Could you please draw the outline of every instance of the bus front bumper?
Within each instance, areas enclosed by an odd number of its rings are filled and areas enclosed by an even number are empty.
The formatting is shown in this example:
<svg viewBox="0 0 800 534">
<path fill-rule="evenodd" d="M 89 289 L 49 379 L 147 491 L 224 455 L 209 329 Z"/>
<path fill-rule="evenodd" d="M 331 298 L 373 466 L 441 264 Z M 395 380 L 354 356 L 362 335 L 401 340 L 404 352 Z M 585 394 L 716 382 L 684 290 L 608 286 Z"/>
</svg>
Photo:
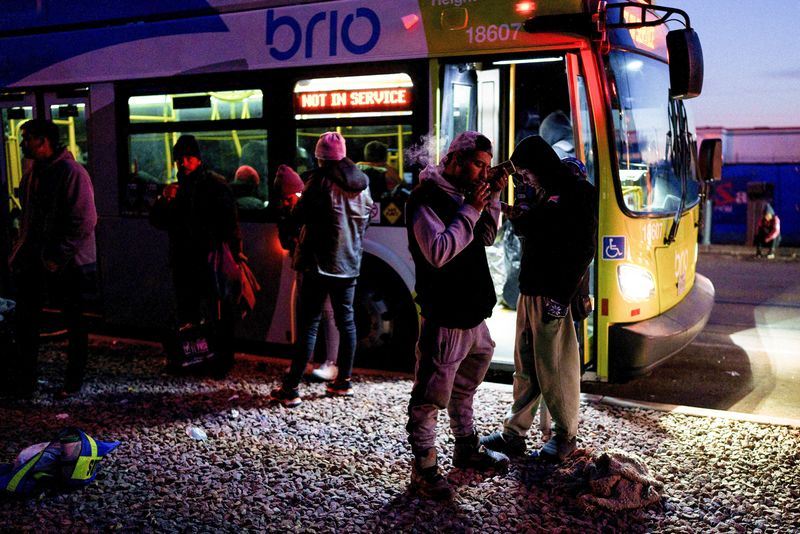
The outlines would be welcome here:
<svg viewBox="0 0 800 534">
<path fill-rule="evenodd" d="M 647 373 L 689 344 L 705 326 L 710 316 L 714 301 L 715 290 L 711 280 L 697 273 L 695 283 L 692 289 L 680 303 L 660 316 L 636 323 L 613 324 L 609 330 L 609 379 L 613 382 L 625 381 Z"/>
</svg>

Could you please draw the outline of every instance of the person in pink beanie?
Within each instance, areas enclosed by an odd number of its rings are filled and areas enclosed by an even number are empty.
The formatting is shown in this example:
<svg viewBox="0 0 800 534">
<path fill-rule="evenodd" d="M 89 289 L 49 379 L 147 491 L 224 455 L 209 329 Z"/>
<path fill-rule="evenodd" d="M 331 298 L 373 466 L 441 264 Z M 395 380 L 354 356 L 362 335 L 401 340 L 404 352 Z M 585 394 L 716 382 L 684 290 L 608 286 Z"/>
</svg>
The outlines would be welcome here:
<svg viewBox="0 0 800 534">
<path fill-rule="evenodd" d="M 346 144 L 342 135 L 337 132 L 326 132 L 320 136 L 316 145 L 315 152 L 315 156 L 318 160 L 329 161 L 339 161 L 346 158 Z"/>
<path fill-rule="evenodd" d="M 325 132 L 318 140 L 315 150 L 318 167 L 309 173 L 303 193 L 291 213 L 292 224 L 300 230 L 293 256 L 293 268 L 303 275 L 303 281 L 300 289 L 299 334 L 290 369 L 285 375 L 280 386 L 270 393 L 271 400 L 293 408 L 301 403 L 298 387 L 307 365 L 313 354 L 325 299 L 330 297 L 340 336 L 337 360 L 338 373 L 336 380 L 326 386 L 326 394 L 333 396 L 352 397 L 351 373 L 356 346 L 356 331 L 353 306 L 356 282 L 360 271 L 364 234 L 368 225 L 373 204 L 368 188 L 368 178 L 347 156 L 345 138 L 337 132 Z"/>
</svg>

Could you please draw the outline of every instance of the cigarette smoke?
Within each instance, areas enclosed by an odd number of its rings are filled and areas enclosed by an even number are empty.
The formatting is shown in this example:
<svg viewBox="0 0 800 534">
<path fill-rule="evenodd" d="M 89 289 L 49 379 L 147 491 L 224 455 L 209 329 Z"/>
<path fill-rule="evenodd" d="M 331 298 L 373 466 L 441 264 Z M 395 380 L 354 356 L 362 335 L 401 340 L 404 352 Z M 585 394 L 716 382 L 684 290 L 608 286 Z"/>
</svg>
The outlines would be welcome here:
<svg viewBox="0 0 800 534">
<path fill-rule="evenodd" d="M 430 133 L 420 137 L 420 142 L 411 145 L 404 150 L 405 161 L 412 165 L 416 164 L 423 168 L 429 165 L 435 165 L 439 163 L 435 159 L 437 152 L 437 141 L 435 135 Z M 447 139 L 440 139 L 438 146 L 438 153 L 444 156 L 448 141 Z"/>
</svg>

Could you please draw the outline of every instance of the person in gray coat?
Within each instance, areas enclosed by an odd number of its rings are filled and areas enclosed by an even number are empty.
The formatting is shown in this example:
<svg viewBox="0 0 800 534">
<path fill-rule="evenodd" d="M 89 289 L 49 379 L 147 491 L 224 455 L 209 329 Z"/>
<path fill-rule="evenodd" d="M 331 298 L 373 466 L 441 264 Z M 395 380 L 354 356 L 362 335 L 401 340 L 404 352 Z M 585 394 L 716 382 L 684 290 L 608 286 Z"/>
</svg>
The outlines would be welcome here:
<svg viewBox="0 0 800 534">
<path fill-rule="evenodd" d="M 88 330 L 83 314 L 89 297 L 96 292 L 96 255 L 95 228 L 97 221 L 93 187 L 89 174 L 59 142 L 59 129 L 52 121 L 36 119 L 26 122 L 21 129 L 21 147 L 24 157 L 34 162 L 20 183 L 22 211 L 20 234 L 8 259 L 17 290 L 17 317 L 20 358 L 11 364 L 9 392 L 18 397 L 30 397 L 36 389 L 39 330 L 42 307 L 47 296 L 63 311 L 68 340 L 68 360 L 63 388 L 56 393 L 56 398 L 63 398 L 81 391 L 88 354 Z"/>
</svg>

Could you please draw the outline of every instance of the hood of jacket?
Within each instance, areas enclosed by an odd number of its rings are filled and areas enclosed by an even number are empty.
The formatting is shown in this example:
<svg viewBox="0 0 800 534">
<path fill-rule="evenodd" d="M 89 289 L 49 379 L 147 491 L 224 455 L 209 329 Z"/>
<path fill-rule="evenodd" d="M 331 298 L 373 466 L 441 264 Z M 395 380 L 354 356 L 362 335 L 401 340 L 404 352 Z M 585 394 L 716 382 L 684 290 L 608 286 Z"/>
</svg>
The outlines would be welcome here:
<svg viewBox="0 0 800 534">
<path fill-rule="evenodd" d="M 366 189 L 369 183 L 369 178 L 363 171 L 358 168 L 354 162 L 347 158 L 333 162 L 327 167 L 330 171 L 329 177 L 340 187 L 346 191 L 355 192 L 360 192 Z"/>
</svg>

